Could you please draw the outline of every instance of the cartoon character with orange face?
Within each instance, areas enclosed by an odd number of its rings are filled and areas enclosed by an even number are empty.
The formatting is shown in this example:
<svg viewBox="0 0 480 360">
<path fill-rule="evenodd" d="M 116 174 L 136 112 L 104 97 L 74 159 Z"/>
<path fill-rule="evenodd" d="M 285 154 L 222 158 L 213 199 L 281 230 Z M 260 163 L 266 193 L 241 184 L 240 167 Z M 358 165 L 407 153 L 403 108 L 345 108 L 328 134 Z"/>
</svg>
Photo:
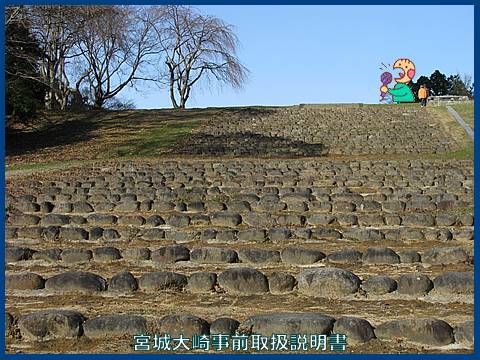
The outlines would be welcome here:
<svg viewBox="0 0 480 360">
<path fill-rule="evenodd" d="M 398 78 L 395 78 L 396 83 L 394 87 L 390 89 L 384 84 L 380 89 L 381 92 L 390 94 L 393 98 L 393 102 L 398 103 L 414 102 L 414 96 L 410 88 L 407 84 L 412 81 L 415 75 L 415 66 L 413 62 L 408 59 L 399 59 L 394 63 L 393 68 L 396 69 L 401 69 L 401 71 Z"/>
</svg>

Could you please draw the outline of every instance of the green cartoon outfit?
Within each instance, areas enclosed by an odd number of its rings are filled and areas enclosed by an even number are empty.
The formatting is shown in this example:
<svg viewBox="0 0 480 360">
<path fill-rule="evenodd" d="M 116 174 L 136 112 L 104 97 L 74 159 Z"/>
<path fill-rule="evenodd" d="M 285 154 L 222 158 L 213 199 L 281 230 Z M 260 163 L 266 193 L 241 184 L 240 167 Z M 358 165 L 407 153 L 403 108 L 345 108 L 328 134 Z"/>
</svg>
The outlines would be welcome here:
<svg viewBox="0 0 480 360">
<path fill-rule="evenodd" d="M 388 90 L 388 94 L 389 92 L 393 97 L 393 101 L 397 103 L 412 102 L 414 102 L 414 96 L 411 90 L 408 85 L 401 83 L 397 83 L 394 87 L 394 88 Z"/>
</svg>

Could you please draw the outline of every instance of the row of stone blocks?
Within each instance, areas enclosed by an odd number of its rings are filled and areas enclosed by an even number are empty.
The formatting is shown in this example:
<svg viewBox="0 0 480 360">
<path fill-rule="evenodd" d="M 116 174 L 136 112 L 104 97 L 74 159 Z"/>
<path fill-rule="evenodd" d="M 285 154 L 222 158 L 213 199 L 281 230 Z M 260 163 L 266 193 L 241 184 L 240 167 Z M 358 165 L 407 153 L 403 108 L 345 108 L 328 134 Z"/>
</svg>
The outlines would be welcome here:
<svg viewBox="0 0 480 360">
<path fill-rule="evenodd" d="M 290 274 L 282 272 L 274 272 L 268 277 L 256 269 L 244 267 L 239 267 L 226 270 L 219 274 L 208 272 L 201 272 L 193 273 L 188 277 L 183 274 L 167 271 L 143 273 L 137 280 L 130 272 L 124 271 L 116 274 L 108 281 L 96 274 L 87 272 L 71 271 L 58 274 L 46 279 L 35 273 L 27 272 L 10 274 L 6 276 L 6 289 L 11 290 L 36 290 L 45 289 L 56 293 L 71 292 L 101 292 L 105 291 L 120 292 L 149 291 L 171 290 L 197 292 L 225 291 L 231 294 L 243 294 L 288 293 L 297 288 L 299 292 L 308 296 L 327 298 L 342 298 L 356 293 L 362 289 L 371 295 L 382 295 L 395 292 L 400 295 L 423 296 L 434 290 L 436 294 L 449 295 L 454 294 L 465 295 L 472 295 L 474 289 L 473 272 L 446 272 L 436 277 L 433 281 L 426 275 L 419 273 L 410 273 L 401 275 L 397 281 L 387 276 L 373 276 L 362 282 L 358 276 L 347 270 L 332 267 L 312 268 L 301 271 L 296 278 Z"/>
<path fill-rule="evenodd" d="M 169 202 L 221 201 L 228 203 L 239 201 L 247 201 L 253 206 L 259 206 L 262 202 L 275 201 L 281 201 L 286 203 L 303 202 L 311 203 L 316 201 L 333 202 L 348 201 L 358 206 L 365 201 L 376 201 L 381 203 L 389 201 L 400 201 L 416 203 L 420 206 L 430 207 L 443 201 L 454 201 L 473 197 L 473 184 L 462 183 L 448 186 L 436 184 L 428 184 L 418 187 L 414 187 L 407 184 L 389 185 L 382 183 L 352 187 L 342 186 L 333 181 L 323 181 L 324 186 L 296 187 L 257 186 L 241 187 L 220 187 L 216 186 L 188 188 L 174 188 L 166 187 L 139 189 L 134 188 L 82 189 L 55 191 L 48 188 L 44 189 L 28 190 L 22 188 L 23 192 L 28 191 L 34 193 L 27 195 L 7 195 L 6 202 L 13 205 L 28 206 L 42 210 L 48 209 L 49 203 L 70 203 L 78 211 L 88 209 L 83 203 L 87 202 L 93 204 L 105 202 L 122 203 L 150 200 Z M 57 194 L 48 194 L 54 192 L 60 192 Z"/>
<path fill-rule="evenodd" d="M 387 341 L 397 341 L 401 339 L 411 342 L 432 346 L 442 346 L 456 343 L 465 347 L 473 347 L 473 321 L 468 321 L 453 327 L 444 321 L 434 318 L 403 319 L 383 322 L 374 328 L 369 321 L 358 317 L 346 316 L 336 318 L 318 313 L 271 313 L 252 316 L 242 322 L 226 317 L 217 318 L 211 322 L 193 315 L 168 315 L 155 319 L 150 319 L 137 315 L 103 315 L 88 319 L 79 312 L 72 310 L 54 310 L 40 311 L 21 316 L 17 319 L 7 312 L 6 319 L 6 334 L 12 334 L 17 326 L 23 338 L 34 341 L 67 338 L 76 338 L 82 336 L 90 338 L 108 338 L 128 335 L 132 336 L 147 334 L 151 331 L 160 336 L 168 334 L 171 338 L 182 336 L 190 340 L 195 336 L 220 334 L 232 336 L 257 334 L 264 337 L 271 337 L 277 334 L 286 334 L 288 338 L 292 334 L 317 335 L 346 334 L 348 346 L 363 343 L 375 338 Z"/>
<path fill-rule="evenodd" d="M 258 226 L 259 220 L 263 220 L 263 225 L 272 226 L 353 226 L 357 225 L 364 226 L 393 226 L 432 227 L 473 226 L 474 218 L 472 214 L 438 213 L 412 213 L 403 215 L 378 213 L 361 215 L 357 214 L 312 214 L 308 215 L 288 214 L 281 215 L 261 214 L 250 212 L 243 214 L 222 211 L 211 214 L 188 215 L 175 213 L 166 216 L 154 215 L 147 217 L 139 215 L 118 215 L 97 213 L 84 217 L 79 215 L 51 214 L 40 216 L 29 214 L 16 214 L 8 215 L 7 222 L 14 226 L 31 226 L 35 225 L 50 226 L 62 226 L 72 224 L 87 224 L 91 226 L 97 226 L 114 225 L 156 227 L 162 225 L 173 227 L 204 226 L 213 226 L 233 228 L 243 225 L 252 226 Z"/>
<path fill-rule="evenodd" d="M 320 195 L 340 193 L 350 190 L 355 192 L 388 194 L 423 193 L 445 192 L 445 190 L 467 190 L 473 186 L 473 173 L 466 168 L 458 176 L 442 175 L 444 171 L 436 169 L 429 163 L 432 170 L 429 174 L 420 174 L 412 169 L 411 174 L 400 175 L 396 174 L 373 174 L 367 171 L 352 170 L 347 174 L 341 175 L 329 174 L 320 170 L 309 170 L 299 173 L 278 173 L 274 175 L 268 175 L 262 174 L 262 170 L 249 172 L 252 175 L 240 174 L 215 178 L 203 176 L 192 179 L 166 181 L 160 180 L 145 182 L 133 179 L 129 181 L 119 177 L 117 181 L 110 182 L 73 184 L 64 183 L 36 184 L 21 183 L 17 186 L 29 189 L 29 193 L 15 196 L 7 195 L 8 201 L 31 201 L 40 200 L 47 201 L 53 197 L 65 200 L 69 199 L 68 195 L 106 195 L 123 196 L 127 199 L 131 199 L 135 195 L 171 195 L 182 197 L 225 194 L 232 195 L 253 191 L 257 194 L 273 194 L 282 196 L 298 193 L 307 193 L 313 195 Z M 449 171 L 456 171 L 452 167 Z"/>
<path fill-rule="evenodd" d="M 125 239 L 129 240 L 137 238 L 147 241 L 158 241 L 165 240 L 177 242 L 204 241 L 211 243 L 261 243 L 268 242 L 279 243 L 294 240 L 310 242 L 328 240 L 348 239 L 358 241 L 377 241 L 384 240 L 399 241 L 403 240 L 416 241 L 469 241 L 474 239 L 474 232 L 471 227 L 441 228 L 421 228 L 392 226 L 387 228 L 381 228 L 354 226 L 341 228 L 328 225 L 313 227 L 272 227 L 266 230 L 262 226 L 269 227 L 265 222 L 265 217 L 250 218 L 256 227 L 240 229 L 224 228 L 167 228 L 161 227 L 145 228 L 130 226 L 111 228 L 96 226 L 88 228 L 71 226 L 53 226 L 41 227 L 37 226 L 17 227 L 7 226 L 5 232 L 5 239 L 28 239 L 54 241 L 58 240 L 71 241 L 115 241 Z"/>
<path fill-rule="evenodd" d="M 14 186 L 20 186 L 52 195 L 102 190 L 108 188 L 116 190 L 127 189 L 134 189 L 138 190 L 163 187 L 178 190 L 184 193 L 204 193 L 205 189 L 215 191 L 220 188 L 246 187 L 266 186 L 268 192 L 270 187 L 281 189 L 293 188 L 298 189 L 325 186 L 337 186 L 356 187 L 381 183 L 421 188 L 425 186 L 449 186 L 461 184 L 467 185 L 473 179 L 474 169 L 472 161 L 455 164 L 451 162 L 443 162 L 443 166 L 433 161 L 426 161 L 416 167 L 407 167 L 407 164 L 379 162 L 376 166 L 365 167 L 359 166 L 358 162 L 350 160 L 335 164 L 330 160 L 320 159 L 314 164 L 312 159 L 306 159 L 295 166 L 288 162 L 278 159 L 268 162 L 263 161 L 263 166 L 250 167 L 251 160 L 238 158 L 236 167 L 226 164 L 227 169 L 209 171 L 188 169 L 183 172 L 176 170 L 160 173 L 148 170 L 149 176 L 142 172 L 133 172 L 129 173 L 116 169 L 113 175 L 93 177 L 77 175 L 73 177 L 63 176 L 61 181 L 58 176 L 52 181 L 41 181 L 24 179 L 16 182 Z M 86 168 L 85 173 L 98 172 L 98 170 Z M 203 164 L 194 159 L 196 165 Z M 23 194 L 17 196 L 26 198 Z"/>
<path fill-rule="evenodd" d="M 283 171 L 279 169 L 261 169 L 247 170 L 237 169 L 227 174 L 213 174 L 201 173 L 184 176 L 171 175 L 168 180 L 161 176 L 142 177 L 136 175 L 126 176 L 118 175 L 107 181 L 86 180 L 69 182 L 61 181 L 44 183 L 27 181 L 16 182 L 13 187 L 28 189 L 27 194 L 17 196 L 7 195 L 7 200 L 35 201 L 33 194 L 37 194 L 37 200 L 47 200 L 52 197 L 68 200 L 67 195 L 119 195 L 131 200 L 132 194 L 145 195 L 152 194 L 177 196 L 182 197 L 225 194 L 230 195 L 241 194 L 252 191 L 257 194 L 277 194 L 281 196 L 292 193 L 331 194 L 351 190 L 357 192 L 366 193 L 375 192 L 387 194 L 416 193 L 416 194 L 442 192 L 457 190 L 464 191 L 473 188 L 473 162 L 466 163 L 457 167 L 450 164 L 442 168 L 430 161 L 422 165 L 426 168 L 412 168 L 401 170 L 397 168 L 384 166 L 373 169 L 350 168 L 346 171 L 318 168 L 309 168 Z M 242 166 L 248 161 L 242 160 Z M 281 163 L 275 166 L 282 167 Z"/>
<path fill-rule="evenodd" d="M 322 139 L 314 139 L 311 134 L 301 140 L 290 139 L 283 136 L 291 136 L 291 133 L 272 136 L 249 132 L 224 133 L 214 132 L 210 129 L 203 133 L 199 133 L 183 142 L 175 151 L 182 155 L 227 156 L 241 156 L 294 158 L 299 157 L 317 157 L 327 155 L 354 155 L 381 154 L 400 154 L 443 153 L 461 149 L 457 146 L 453 146 L 444 140 L 438 144 L 430 146 L 416 136 L 418 129 L 408 129 L 412 135 L 405 139 L 392 138 L 391 133 L 405 132 L 405 126 L 393 128 L 389 136 L 376 141 L 380 144 L 372 147 L 372 138 L 378 133 L 366 133 L 355 135 L 352 130 L 342 135 L 333 146 L 319 141 L 330 139 L 338 135 L 335 130 L 329 132 L 324 128 L 317 128 L 315 132 L 322 133 Z M 424 139 L 429 139 L 435 135 L 430 131 L 423 134 Z M 289 127 L 290 132 L 296 130 Z M 371 127 L 368 123 L 365 127 Z"/>
<path fill-rule="evenodd" d="M 164 213 L 162 212 L 213 213 L 219 211 L 224 211 L 244 213 L 249 211 L 264 212 L 282 212 L 280 211 L 323 213 L 348 213 L 352 212 L 367 213 L 376 212 L 397 213 L 421 211 L 442 211 L 461 208 L 469 208 L 472 204 L 472 199 L 466 196 L 462 196 L 454 200 L 423 200 L 415 198 L 408 200 L 391 199 L 382 201 L 377 196 L 375 200 L 362 200 L 358 201 L 346 200 L 331 200 L 330 196 L 326 195 L 319 199 L 311 200 L 297 200 L 289 201 L 285 198 L 279 199 L 275 197 L 265 197 L 258 201 L 252 200 L 230 200 L 223 197 L 213 198 L 204 200 L 198 199 L 188 202 L 180 200 L 152 200 L 148 199 L 140 201 L 133 200 L 127 201 L 104 200 L 94 201 L 90 200 L 71 202 L 62 200 L 57 202 L 48 201 L 39 203 L 31 202 L 8 203 L 12 208 L 25 213 L 54 213 L 65 214 L 69 213 L 84 214 L 95 212 L 108 212 L 129 213 L 138 211 Z"/>
<path fill-rule="evenodd" d="M 472 192 L 473 186 L 473 176 L 451 181 L 441 180 L 437 175 L 435 178 L 401 179 L 395 181 L 384 177 L 367 180 L 359 180 L 367 176 L 358 176 L 353 173 L 342 177 L 325 178 L 321 175 L 317 174 L 310 176 L 300 176 L 295 181 L 297 185 L 270 185 L 258 180 L 245 183 L 242 181 L 228 185 L 218 185 L 210 184 L 206 181 L 190 186 L 183 184 L 150 184 L 150 187 L 140 187 L 125 184 L 119 187 L 114 184 L 106 184 L 101 187 L 82 188 L 78 187 L 44 187 L 34 188 L 18 185 L 24 190 L 22 195 L 6 194 L 7 203 L 39 203 L 49 201 L 61 202 L 90 200 L 94 202 L 108 201 L 119 202 L 128 201 L 159 200 L 169 201 L 178 200 L 208 199 L 217 197 L 227 200 L 247 200 L 253 203 L 271 198 L 287 202 L 320 200 L 327 201 L 350 201 L 357 203 L 366 200 L 376 200 L 382 202 L 388 200 L 410 200 L 414 195 L 418 195 L 420 200 L 429 201 L 458 200 L 460 195 Z M 308 184 L 302 185 L 297 184 L 304 180 L 314 181 L 315 185 Z M 286 175 L 281 175 L 277 179 L 285 179 Z"/>
<path fill-rule="evenodd" d="M 288 175 L 282 175 L 275 178 L 265 179 L 254 173 L 251 178 L 235 176 L 233 180 L 210 180 L 204 179 L 191 183 L 151 183 L 149 187 L 138 186 L 132 183 L 112 184 L 105 184 L 99 187 L 62 187 L 46 186 L 34 188 L 19 185 L 18 188 L 28 189 L 28 193 L 23 195 L 14 195 L 8 194 L 6 198 L 9 203 L 25 202 L 64 201 L 80 201 L 89 199 L 95 202 L 108 200 L 115 201 L 174 199 L 207 199 L 214 196 L 227 196 L 232 199 L 241 198 L 245 194 L 255 194 L 258 202 L 260 197 L 275 195 L 285 199 L 296 194 L 303 194 L 310 195 L 305 200 L 313 200 L 317 197 L 322 198 L 331 195 L 331 200 L 340 195 L 350 193 L 363 196 L 365 200 L 378 198 L 383 201 L 389 198 L 408 199 L 408 195 L 424 195 L 437 200 L 448 192 L 448 197 L 458 200 L 458 195 L 472 192 L 473 185 L 473 176 L 463 176 L 459 179 L 451 180 L 445 180 L 438 176 L 434 178 L 427 176 L 414 180 L 408 177 L 396 179 L 390 177 L 353 174 L 342 176 L 325 177 L 323 174 L 301 175 L 288 179 Z"/>
<path fill-rule="evenodd" d="M 295 179 L 343 180 L 348 181 L 349 175 L 355 181 L 411 180 L 413 184 L 421 184 L 422 179 L 442 183 L 471 179 L 474 172 L 473 160 L 418 160 L 371 160 L 369 164 L 367 160 L 331 160 L 324 158 L 320 159 L 304 159 L 301 163 L 294 159 L 274 159 L 269 161 L 263 160 L 259 162 L 252 159 L 224 159 L 220 162 L 209 160 L 196 159 L 188 163 L 184 162 L 186 167 L 182 169 L 170 167 L 164 162 L 159 161 L 157 166 L 146 167 L 126 172 L 121 163 L 109 170 L 100 170 L 96 168 L 90 168 L 86 176 L 72 178 L 52 179 L 55 181 L 26 181 L 27 186 L 32 188 L 57 186 L 62 188 L 71 186 L 94 187 L 100 187 L 108 185 L 112 187 L 134 186 L 138 183 L 152 183 L 156 185 L 169 184 L 173 185 L 182 182 L 191 182 L 220 180 L 232 183 L 244 182 L 250 184 L 249 178 L 253 181 L 279 179 L 283 176 Z"/>
<path fill-rule="evenodd" d="M 55 248 L 40 250 L 10 246 L 6 248 L 6 262 L 13 262 L 27 260 L 43 260 L 49 262 L 61 261 L 68 264 L 88 262 L 92 260 L 103 263 L 124 259 L 130 261 L 143 261 L 150 260 L 159 265 L 172 264 L 178 262 L 190 261 L 201 264 L 244 263 L 275 265 L 282 262 L 289 265 L 307 265 L 321 262 L 352 264 L 350 263 L 379 264 L 422 263 L 432 265 L 467 263 L 469 259 L 467 252 L 461 247 L 432 248 L 421 254 L 414 250 L 402 250 L 397 253 L 389 247 L 369 247 L 363 253 L 354 249 L 344 249 L 335 251 L 327 255 L 319 249 L 288 246 L 280 250 L 276 250 L 256 248 L 244 248 L 237 251 L 232 249 L 213 247 L 198 247 L 191 249 L 178 244 L 159 247 L 153 251 L 146 247 L 128 248 L 123 250 L 113 247 L 97 247 L 92 250 L 81 248 L 71 248 L 63 249 Z"/>
<path fill-rule="evenodd" d="M 316 170 L 310 169 L 293 173 L 285 173 L 269 170 L 269 174 L 265 174 L 265 170 L 251 171 L 247 174 L 243 173 L 226 176 L 221 175 L 216 178 L 202 175 L 194 179 L 190 178 L 166 181 L 162 180 L 151 180 L 146 183 L 138 179 L 127 180 L 119 176 L 115 181 L 98 183 L 92 182 L 85 182 L 76 184 L 61 182 L 29 185 L 29 182 L 16 183 L 17 188 L 29 189 L 29 193 L 14 196 L 9 194 L 6 199 L 22 201 L 35 201 L 33 194 L 38 194 L 36 199 L 47 199 L 52 196 L 81 195 L 119 195 L 128 197 L 132 194 L 149 194 L 185 196 L 194 195 L 215 195 L 222 194 L 233 195 L 253 191 L 258 194 L 276 194 L 280 196 L 293 193 L 330 194 L 347 191 L 368 190 L 359 192 L 366 193 L 371 192 L 389 194 L 413 192 L 418 194 L 427 193 L 443 192 L 449 190 L 470 189 L 473 185 L 473 170 L 466 167 L 462 169 L 460 174 L 451 174 L 458 169 L 452 167 L 445 169 L 436 169 L 430 161 L 426 166 L 430 167 L 429 173 L 420 172 L 413 170 L 406 174 L 401 175 L 396 171 L 388 173 L 389 170 L 384 169 L 383 174 L 355 169 L 345 174 L 336 174 L 330 170 Z"/>
<path fill-rule="evenodd" d="M 350 173 L 354 170 L 366 172 L 373 174 L 378 174 L 379 170 L 387 169 L 391 171 L 397 170 L 414 174 L 432 173 L 432 170 L 445 170 L 441 173 L 456 176 L 466 172 L 473 173 L 473 161 L 468 159 L 424 159 L 418 158 L 399 160 L 377 159 L 340 160 L 326 159 L 306 159 L 301 162 L 295 159 L 274 159 L 269 161 L 263 160 L 259 162 L 252 159 L 215 159 L 206 160 L 198 159 L 191 160 L 187 159 L 173 159 L 157 160 L 153 163 L 124 161 L 113 164 L 109 162 L 101 163 L 87 168 L 88 172 L 80 179 L 91 182 L 106 182 L 113 178 L 126 179 L 133 181 L 136 177 L 140 181 L 150 181 L 156 177 L 163 176 L 168 177 L 175 173 L 184 176 L 191 173 L 196 174 L 229 174 L 235 171 L 246 171 L 261 170 L 281 175 L 286 172 L 297 171 L 318 171 L 323 174 Z M 66 183 L 65 177 L 51 181 L 44 181 L 37 179 L 28 179 L 28 186 L 32 187 L 44 184 L 57 184 Z"/>
</svg>

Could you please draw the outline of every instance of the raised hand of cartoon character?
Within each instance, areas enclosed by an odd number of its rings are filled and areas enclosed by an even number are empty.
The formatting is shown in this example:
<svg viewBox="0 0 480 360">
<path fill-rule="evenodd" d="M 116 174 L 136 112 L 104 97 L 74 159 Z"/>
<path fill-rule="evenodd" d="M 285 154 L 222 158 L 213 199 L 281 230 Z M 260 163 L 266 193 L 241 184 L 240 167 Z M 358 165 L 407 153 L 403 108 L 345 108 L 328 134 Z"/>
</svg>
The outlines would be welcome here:
<svg viewBox="0 0 480 360">
<path fill-rule="evenodd" d="M 390 84 L 391 83 L 393 79 L 392 74 L 388 72 L 383 72 L 380 79 L 382 83 L 382 85 L 380 89 L 380 101 L 383 101 L 388 91 L 388 84 Z"/>
</svg>

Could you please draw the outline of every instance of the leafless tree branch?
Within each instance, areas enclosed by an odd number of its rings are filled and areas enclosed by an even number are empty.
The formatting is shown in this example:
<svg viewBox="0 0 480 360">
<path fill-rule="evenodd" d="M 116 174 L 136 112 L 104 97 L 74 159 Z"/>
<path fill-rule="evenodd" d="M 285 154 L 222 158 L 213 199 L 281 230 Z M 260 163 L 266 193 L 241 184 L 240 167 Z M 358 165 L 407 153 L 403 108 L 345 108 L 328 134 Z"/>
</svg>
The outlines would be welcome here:
<svg viewBox="0 0 480 360">
<path fill-rule="evenodd" d="M 231 25 L 227 24 L 219 18 L 201 15 L 193 7 L 173 5 L 160 7 L 155 9 L 156 14 L 153 27 L 164 56 L 167 69 L 168 86 L 172 105 L 176 108 L 185 108 L 193 87 L 203 78 L 211 78 L 222 84 L 230 85 L 235 88 L 240 88 L 246 80 L 249 71 L 240 62 L 236 54 L 238 46 L 238 40 Z"/>
</svg>

